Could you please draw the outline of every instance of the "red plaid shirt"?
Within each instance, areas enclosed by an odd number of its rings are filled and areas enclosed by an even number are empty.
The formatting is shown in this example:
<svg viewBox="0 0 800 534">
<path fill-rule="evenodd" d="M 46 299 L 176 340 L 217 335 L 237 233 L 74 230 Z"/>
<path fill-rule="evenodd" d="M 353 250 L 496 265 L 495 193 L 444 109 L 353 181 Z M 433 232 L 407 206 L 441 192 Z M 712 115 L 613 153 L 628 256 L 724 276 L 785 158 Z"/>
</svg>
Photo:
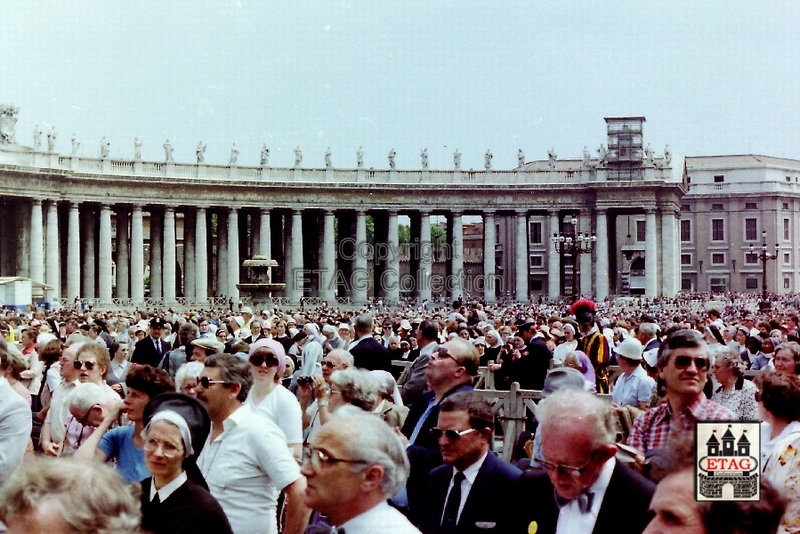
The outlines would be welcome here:
<svg viewBox="0 0 800 534">
<path fill-rule="evenodd" d="M 633 428 L 628 440 L 628 445 L 637 448 L 645 454 L 649 451 L 665 447 L 674 428 L 679 432 L 693 433 L 695 422 L 700 421 L 729 420 L 737 420 L 736 416 L 728 409 L 708 399 L 701 393 L 695 401 L 682 412 L 677 420 L 673 420 L 673 416 L 670 405 L 666 402 L 640 415 L 634 422 Z"/>
</svg>

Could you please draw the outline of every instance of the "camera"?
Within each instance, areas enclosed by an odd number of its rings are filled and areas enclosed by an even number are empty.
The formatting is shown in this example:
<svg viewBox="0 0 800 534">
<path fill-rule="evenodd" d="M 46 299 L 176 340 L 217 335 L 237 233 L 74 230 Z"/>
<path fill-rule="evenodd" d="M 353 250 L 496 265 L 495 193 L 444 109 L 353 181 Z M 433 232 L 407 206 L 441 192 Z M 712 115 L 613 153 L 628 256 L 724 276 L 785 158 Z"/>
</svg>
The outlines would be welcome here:
<svg viewBox="0 0 800 534">
<path fill-rule="evenodd" d="M 313 384 L 313 378 L 310 376 L 306 375 L 302 375 L 297 378 L 297 384 L 300 385 L 309 385 Z"/>
</svg>

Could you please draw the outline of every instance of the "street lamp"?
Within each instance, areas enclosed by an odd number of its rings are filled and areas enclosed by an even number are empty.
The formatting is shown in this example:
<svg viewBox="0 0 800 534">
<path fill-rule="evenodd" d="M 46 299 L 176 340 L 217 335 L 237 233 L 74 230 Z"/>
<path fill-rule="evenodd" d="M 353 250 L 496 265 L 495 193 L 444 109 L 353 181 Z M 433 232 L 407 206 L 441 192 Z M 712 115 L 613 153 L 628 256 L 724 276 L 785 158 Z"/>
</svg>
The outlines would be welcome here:
<svg viewBox="0 0 800 534">
<path fill-rule="evenodd" d="M 771 254 L 767 252 L 768 247 L 766 241 L 767 234 L 765 230 L 762 233 L 762 239 L 761 252 L 757 257 L 762 263 L 762 297 L 759 306 L 760 311 L 768 311 L 771 309 L 771 305 L 767 298 L 767 281 L 766 266 L 768 261 L 776 259 L 779 252 L 779 244 L 775 243 L 775 253 Z M 751 254 L 755 254 L 755 247 L 751 243 L 749 248 Z"/>
<path fill-rule="evenodd" d="M 577 300 L 579 291 L 578 268 L 578 258 L 580 254 L 588 254 L 593 251 L 597 239 L 595 235 L 587 233 L 576 233 L 578 219 L 573 215 L 570 220 L 571 224 L 571 231 L 565 232 L 554 232 L 552 239 L 555 250 L 562 258 L 570 256 L 573 262 L 572 269 L 572 298 L 573 302 Z"/>
</svg>

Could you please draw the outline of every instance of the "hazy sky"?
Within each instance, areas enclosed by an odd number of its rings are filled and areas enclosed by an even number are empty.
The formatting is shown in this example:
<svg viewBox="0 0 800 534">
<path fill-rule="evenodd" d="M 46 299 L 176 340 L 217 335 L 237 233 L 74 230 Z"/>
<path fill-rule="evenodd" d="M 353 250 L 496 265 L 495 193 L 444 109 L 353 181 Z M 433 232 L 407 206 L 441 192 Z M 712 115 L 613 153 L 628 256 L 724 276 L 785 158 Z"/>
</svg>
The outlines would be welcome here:
<svg viewBox="0 0 800 534">
<path fill-rule="evenodd" d="M 295 145 L 304 151 L 304 166 L 323 166 L 326 147 L 331 147 L 334 167 L 355 168 L 355 151 L 363 145 L 366 167 L 387 168 L 387 153 L 394 147 L 399 169 L 419 169 L 421 148 L 428 147 L 431 168 L 451 168 L 454 149 L 462 151 L 462 168 L 482 168 L 485 149 L 494 151 L 494 168 L 515 168 L 517 148 L 522 148 L 528 159 L 545 159 L 551 146 L 560 157 L 579 157 L 585 144 L 594 151 L 605 139 L 604 116 L 646 115 L 645 138 L 660 155 L 666 143 L 676 155 L 755 153 L 800 159 L 800 3 L 793 1 L 530 1 L 290 1 L 117 1 L 9 0 L 0 2 L 0 101 L 21 107 L 16 138 L 30 146 L 34 124 L 55 126 L 59 133 L 57 149 L 68 154 L 72 132 L 82 141 L 81 155 L 98 156 L 100 137 L 109 137 L 112 157 L 132 158 L 134 135 L 143 141 L 145 159 L 163 160 L 166 137 L 174 144 L 176 161 L 193 162 L 198 141 L 208 142 L 207 163 L 227 163 L 234 140 L 240 149 L 239 164 L 257 164 L 263 141 L 271 148 L 271 165 L 292 166 Z"/>
</svg>

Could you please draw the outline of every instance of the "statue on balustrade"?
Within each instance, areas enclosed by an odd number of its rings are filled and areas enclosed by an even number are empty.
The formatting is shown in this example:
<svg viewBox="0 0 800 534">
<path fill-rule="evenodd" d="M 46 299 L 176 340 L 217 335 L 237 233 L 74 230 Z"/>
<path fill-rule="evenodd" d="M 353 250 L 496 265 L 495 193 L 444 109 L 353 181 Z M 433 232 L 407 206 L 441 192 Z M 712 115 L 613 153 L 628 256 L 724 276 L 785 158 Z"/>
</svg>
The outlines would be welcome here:
<svg viewBox="0 0 800 534">
<path fill-rule="evenodd" d="M 582 160 L 583 168 L 589 168 L 591 160 L 591 157 L 589 152 L 586 146 L 584 146 L 583 149 L 583 153 Z"/>
<path fill-rule="evenodd" d="M 428 169 L 429 160 L 428 159 L 428 153 L 427 148 L 424 148 L 421 153 L 421 161 L 422 169 Z"/>
<path fill-rule="evenodd" d="M 396 151 L 392 148 L 389 153 L 388 157 L 390 169 L 395 169 L 396 167 L 395 161 L 396 155 Z"/>
<path fill-rule="evenodd" d="M 461 154 L 457 148 L 454 154 L 454 169 L 459 170 L 461 166 Z"/>
<path fill-rule="evenodd" d="M 491 169 L 491 161 L 493 157 L 493 154 L 492 154 L 490 149 L 487 149 L 487 151 L 485 155 L 485 169 L 487 170 Z"/>
<path fill-rule="evenodd" d="M 35 125 L 34 128 L 33 136 L 34 142 L 34 151 L 39 151 L 41 147 L 41 140 L 42 132 L 38 125 Z"/>
<path fill-rule="evenodd" d="M 604 145 L 602 143 L 599 148 L 597 150 L 599 159 L 597 167 L 601 167 L 605 165 L 607 157 L 607 151 Z"/>
<path fill-rule="evenodd" d="M 142 158 L 142 144 L 139 140 L 137 136 L 134 140 L 134 159 L 137 160 L 141 160 Z"/>
<path fill-rule="evenodd" d="M 76 133 L 73 133 L 71 141 L 72 146 L 72 150 L 71 154 L 72 156 L 76 156 L 79 148 L 80 148 L 81 144 L 78 139 Z"/>
<path fill-rule="evenodd" d="M 363 149 L 360 145 L 359 148 L 356 155 L 357 155 L 357 167 L 359 168 L 363 168 L 363 159 L 364 153 Z"/>
<path fill-rule="evenodd" d="M 654 152 L 652 148 L 651 147 L 650 143 L 648 143 L 646 148 L 645 149 L 646 162 L 646 166 L 651 167 L 653 166 L 654 160 Z"/>
<path fill-rule="evenodd" d="M 173 151 L 174 151 L 173 147 L 170 142 L 168 138 L 163 146 L 165 150 L 165 161 L 168 162 L 172 162 L 174 161 L 173 156 Z"/>
<path fill-rule="evenodd" d="M 332 163 L 331 159 L 332 157 L 332 153 L 330 147 L 328 147 L 325 153 L 324 160 L 326 169 L 328 169 L 332 168 Z"/>
<path fill-rule="evenodd" d="M 523 150 L 520 148 L 517 155 L 518 159 L 518 167 L 521 168 L 524 166 L 525 160 L 525 156 Z"/>
<path fill-rule="evenodd" d="M 0 105 L 0 144 L 16 144 L 15 132 L 14 130 L 17 120 L 17 116 L 19 112 L 19 108 L 9 105 Z"/>
<path fill-rule="evenodd" d="M 229 165 L 236 165 L 238 161 L 239 150 L 236 146 L 235 141 L 232 145 L 231 150 Z"/>
<path fill-rule="evenodd" d="M 299 167 L 302 161 L 303 157 L 302 152 L 299 147 L 298 145 L 294 150 L 295 156 L 295 162 L 294 167 Z"/>
<path fill-rule="evenodd" d="M 267 143 L 264 143 L 261 152 L 261 166 L 267 166 L 270 154 L 270 151 L 266 144 Z"/>
<path fill-rule="evenodd" d="M 196 149 L 196 153 L 197 161 L 198 164 L 204 163 L 204 156 L 207 146 L 207 144 L 203 144 L 202 140 L 201 140 L 198 145 Z"/>
<path fill-rule="evenodd" d="M 102 136 L 100 144 L 100 153 L 101 159 L 109 158 L 110 147 L 110 143 L 105 136 Z M 75 148 L 73 142 L 73 150 Z"/>
<path fill-rule="evenodd" d="M 557 155 L 555 150 L 553 146 L 548 152 L 548 160 L 549 166 L 551 170 L 554 170 L 556 165 Z"/>
<path fill-rule="evenodd" d="M 669 166 L 671 162 L 671 151 L 670 153 L 669 145 L 666 145 L 664 151 L 664 166 Z"/>
<path fill-rule="evenodd" d="M 57 137 L 57 132 L 55 128 L 51 126 L 50 132 L 47 134 L 48 140 L 48 152 L 55 152 L 55 144 Z"/>
</svg>

